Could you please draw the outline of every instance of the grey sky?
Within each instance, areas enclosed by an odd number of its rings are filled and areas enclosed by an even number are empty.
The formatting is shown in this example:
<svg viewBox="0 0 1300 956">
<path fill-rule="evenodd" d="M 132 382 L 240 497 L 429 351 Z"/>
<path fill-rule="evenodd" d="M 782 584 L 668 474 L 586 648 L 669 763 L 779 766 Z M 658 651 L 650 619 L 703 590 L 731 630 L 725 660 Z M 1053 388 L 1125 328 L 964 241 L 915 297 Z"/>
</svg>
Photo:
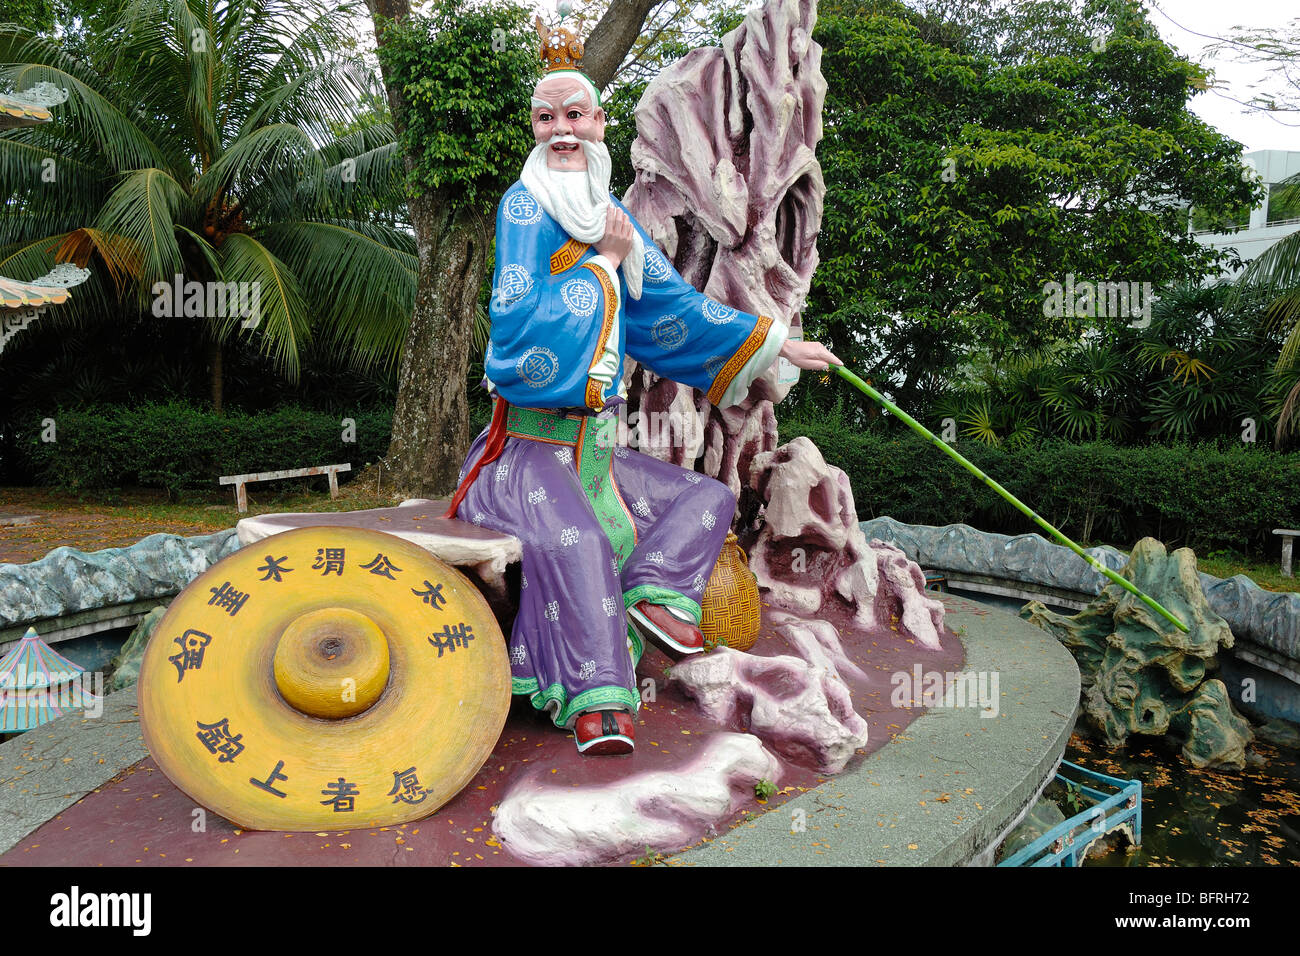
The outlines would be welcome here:
<svg viewBox="0 0 1300 956">
<path fill-rule="evenodd" d="M 1268 81 L 1265 65 L 1235 62 L 1222 54 L 1210 58 L 1205 49 L 1215 42 L 1205 37 L 1228 37 L 1244 29 L 1282 27 L 1300 15 L 1296 0 L 1144 0 L 1153 22 L 1166 42 L 1194 61 L 1214 69 L 1217 81 L 1226 85 L 1221 92 L 1242 100 L 1248 100 L 1254 92 L 1250 85 Z M 1300 113 L 1248 113 L 1239 105 L 1213 91 L 1205 91 L 1192 100 L 1192 109 L 1214 127 L 1240 141 L 1248 149 L 1279 149 L 1300 150 Z M 1300 99 L 1300 91 L 1291 86 L 1291 99 Z M 1279 91 L 1285 88 L 1274 80 L 1272 88 Z"/>
</svg>

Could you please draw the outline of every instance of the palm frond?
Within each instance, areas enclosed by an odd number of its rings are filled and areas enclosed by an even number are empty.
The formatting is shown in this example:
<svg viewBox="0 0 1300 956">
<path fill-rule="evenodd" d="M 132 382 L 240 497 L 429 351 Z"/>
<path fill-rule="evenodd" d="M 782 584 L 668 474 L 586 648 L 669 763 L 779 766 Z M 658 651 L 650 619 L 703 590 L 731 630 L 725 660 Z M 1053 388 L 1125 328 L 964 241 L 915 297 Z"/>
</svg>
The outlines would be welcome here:
<svg viewBox="0 0 1300 956">
<path fill-rule="evenodd" d="M 105 202 L 94 224 L 96 230 L 126 243 L 130 254 L 138 263 L 138 274 L 141 280 L 140 293 L 142 303 L 148 287 L 159 281 L 170 281 L 174 275 L 184 271 L 184 263 L 176 236 L 176 225 L 182 208 L 188 201 L 184 188 L 162 169 L 148 168 L 127 173 Z"/>
<path fill-rule="evenodd" d="M 309 289 L 317 318 L 331 330 L 331 340 L 352 353 L 355 367 L 396 366 L 415 303 L 418 264 L 413 237 L 375 224 L 334 221 L 298 221 L 279 223 L 266 229 L 264 241 L 299 277 L 304 288 Z"/>
<path fill-rule="evenodd" d="M 995 445 L 999 444 L 1001 440 L 994 426 L 992 417 L 988 404 L 984 403 L 968 410 L 963 420 L 962 434 L 984 444 Z"/>
<path fill-rule="evenodd" d="M 258 314 L 252 318 L 230 313 L 218 322 L 218 337 L 223 339 L 235 331 L 236 325 L 247 325 L 252 334 L 260 340 L 263 353 L 270 356 L 292 382 L 298 379 L 300 347 L 310 338 L 309 314 L 301 281 L 288 266 L 257 239 L 245 233 L 235 233 L 228 236 L 219 251 L 224 281 L 228 283 L 247 283 L 249 288 L 255 291 Z"/>
<path fill-rule="evenodd" d="M 404 189 L 405 179 L 404 155 L 395 140 L 357 155 L 346 155 L 338 161 L 296 181 L 295 200 L 302 209 L 310 212 L 361 215 L 400 205 L 405 199 Z"/>
<path fill-rule="evenodd" d="M 235 141 L 194 183 L 193 192 L 197 201 L 206 205 L 214 200 L 236 183 L 258 180 L 276 169 L 299 169 L 303 164 L 311 168 L 319 168 L 319 159 L 311 140 L 301 128 L 292 124 L 284 123 L 259 128 Z"/>
<path fill-rule="evenodd" d="M 1260 289 L 1274 299 L 1267 312 L 1266 319 L 1271 326 L 1290 329 L 1278 362 L 1279 369 L 1291 365 L 1300 354 L 1300 229 L 1276 243 L 1249 264 L 1235 283 L 1240 291 Z"/>
<path fill-rule="evenodd" d="M 51 41 L 13 24 L 2 24 L 0 28 L 0 81 L 21 90 L 44 80 L 68 91 L 69 98 L 58 108 L 59 121 L 82 138 L 94 143 L 112 172 L 157 165 L 175 171 L 166 155 L 146 131 L 139 116 L 128 115 L 110 97 L 106 81 L 92 70 L 70 57 Z"/>
</svg>

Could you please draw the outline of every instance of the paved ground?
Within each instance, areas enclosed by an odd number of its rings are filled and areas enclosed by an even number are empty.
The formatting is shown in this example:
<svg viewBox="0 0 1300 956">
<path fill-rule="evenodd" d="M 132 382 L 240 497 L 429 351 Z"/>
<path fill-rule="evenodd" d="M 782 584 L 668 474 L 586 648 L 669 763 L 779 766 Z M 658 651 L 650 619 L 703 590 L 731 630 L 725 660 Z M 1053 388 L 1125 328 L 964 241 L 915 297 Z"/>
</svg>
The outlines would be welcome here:
<svg viewBox="0 0 1300 956">
<path fill-rule="evenodd" d="M 822 785 L 726 836 L 688 851 L 669 862 L 682 865 L 961 865 L 1000 839 L 1037 794 L 1060 761 L 1073 728 L 1080 688 L 1078 668 L 1068 651 L 1045 632 L 1009 614 L 945 594 L 948 625 L 960 633 L 967 654 L 963 671 L 998 676 L 998 716 L 985 718 L 978 707 L 931 708 L 883 748 Z"/>
<path fill-rule="evenodd" d="M 999 674 L 998 717 L 982 718 L 978 706 L 903 713 L 889 705 L 888 674 L 899 670 L 900 652 L 867 641 L 851 655 L 876 673 L 875 685 L 855 689 L 855 703 L 870 723 L 872 746 L 840 775 L 830 779 L 791 765 L 782 794 L 735 815 L 731 830 L 665 861 L 671 865 L 760 864 L 949 864 L 966 860 L 995 839 L 1033 796 L 1064 750 L 1078 696 L 1078 673 L 1069 655 L 1043 632 L 1009 615 L 946 596 L 950 625 L 960 632 L 968 659 L 965 664 L 953 638 L 943 655 L 910 654 L 924 669 L 980 671 Z M 263 865 L 275 863 L 425 865 L 510 863 L 510 859 L 491 838 L 490 807 L 511 779 L 544 765 L 561 780 L 593 766 L 577 757 L 568 738 L 516 709 L 496 752 L 467 790 L 431 818 L 399 827 L 311 834 L 250 833 L 208 813 L 196 831 L 196 807 L 145 757 L 134 717 L 134 692 L 111 694 L 103 721 L 70 717 L 0 746 L 0 848 L 13 847 L 0 858 L 4 865 Z M 607 759 L 595 775 L 624 772 L 617 764 L 633 760 L 647 768 L 666 766 L 688 754 L 710 730 L 685 703 L 665 694 L 643 714 L 639 738 L 647 742 L 633 758 Z"/>
<path fill-rule="evenodd" d="M 139 729 L 134 687 L 106 696 L 102 716 L 68 715 L 0 745 L 0 847 L 7 849 L 45 823 L 115 777 L 122 769 L 148 756 Z"/>
<path fill-rule="evenodd" d="M 66 546 L 85 551 L 128 546 L 153 533 L 163 532 L 185 535 L 207 534 L 233 527 L 240 517 L 229 489 L 214 486 L 210 494 L 193 493 L 186 503 L 171 503 L 164 492 L 156 489 L 129 489 L 122 492 L 98 493 L 92 501 L 76 495 L 40 487 L 0 487 L 0 563 L 23 563 L 39 559 L 56 547 Z M 341 484 L 337 501 L 300 479 L 290 487 L 273 489 L 271 484 L 255 485 L 249 489 L 249 514 L 289 511 L 331 511 L 393 506 L 399 500 L 381 492 L 372 469 Z M 5 516 L 23 519 L 20 523 L 6 523 Z"/>
</svg>

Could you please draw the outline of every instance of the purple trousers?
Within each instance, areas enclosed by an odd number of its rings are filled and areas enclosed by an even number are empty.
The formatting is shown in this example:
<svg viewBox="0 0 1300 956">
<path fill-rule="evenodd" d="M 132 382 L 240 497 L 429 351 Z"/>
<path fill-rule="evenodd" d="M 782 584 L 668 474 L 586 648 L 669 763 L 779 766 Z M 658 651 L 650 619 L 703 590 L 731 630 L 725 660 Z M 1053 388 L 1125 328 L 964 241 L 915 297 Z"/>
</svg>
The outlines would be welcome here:
<svg viewBox="0 0 1300 956">
<path fill-rule="evenodd" d="M 613 479 L 623 510 L 633 525 L 616 546 L 597 515 L 600 499 L 590 500 L 579 472 L 578 448 L 535 439 L 509 436 L 500 458 L 484 466 L 459 507 L 458 518 L 514 535 L 522 541 L 522 573 L 519 609 L 509 641 L 513 694 L 528 694 L 535 708 L 547 711 L 556 725 L 568 729 L 583 710 L 626 709 L 635 713 L 641 701 L 634 670 L 643 650 L 639 636 L 628 627 L 625 610 L 643 599 L 684 610 L 698 622 L 702 594 L 726 537 L 736 504 L 730 489 L 718 481 L 621 446 L 609 448 L 605 474 Z M 486 429 L 471 446 L 462 475 L 481 457 L 487 437 Z"/>
</svg>

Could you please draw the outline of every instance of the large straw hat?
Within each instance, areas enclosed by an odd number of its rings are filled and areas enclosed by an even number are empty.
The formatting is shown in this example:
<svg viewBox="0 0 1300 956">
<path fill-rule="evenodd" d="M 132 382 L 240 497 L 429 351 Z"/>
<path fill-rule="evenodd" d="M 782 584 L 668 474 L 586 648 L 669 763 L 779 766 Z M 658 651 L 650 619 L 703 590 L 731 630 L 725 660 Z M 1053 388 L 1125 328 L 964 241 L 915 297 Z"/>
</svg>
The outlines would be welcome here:
<svg viewBox="0 0 1300 956">
<path fill-rule="evenodd" d="M 504 638 L 483 597 L 463 575 L 429 553 L 393 535 L 366 529 L 315 525 L 274 535 L 231 554 L 198 577 L 173 601 L 146 648 L 138 684 L 141 724 L 149 752 L 172 781 L 200 804 L 249 829 L 307 831 L 397 824 L 425 817 L 454 796 L 478 771 L 499 738 L 510 702 L 510 673 Z"/>
</svg>

